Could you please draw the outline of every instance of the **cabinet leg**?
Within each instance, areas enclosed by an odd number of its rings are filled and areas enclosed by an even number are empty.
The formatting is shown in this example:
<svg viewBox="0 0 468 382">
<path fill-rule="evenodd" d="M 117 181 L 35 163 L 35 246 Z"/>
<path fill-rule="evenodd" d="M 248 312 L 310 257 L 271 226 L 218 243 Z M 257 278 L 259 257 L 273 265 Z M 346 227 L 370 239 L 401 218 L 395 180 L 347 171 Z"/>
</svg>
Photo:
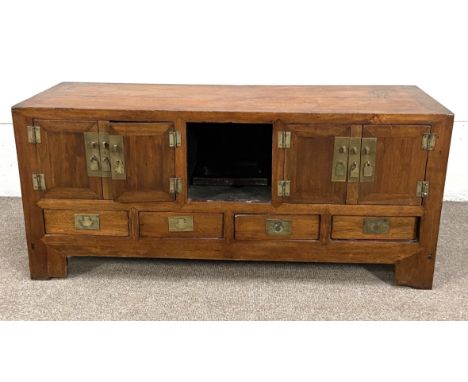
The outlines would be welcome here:
<svg viewBox="0 0 468 382">
<path fill-rule="evenodd" d="M 58 251 L 48 247 L 47 266 L 48 270 L 48 274 L 50 278 L 63 278 L 67 277 L 68 273 L 68 264 L 67 257 L 63 255 Z"/>
<path fill-rule="evenodd" d="M 408 286 L 419 289 L 432 289 L 434 269 L 434 255 L 418 254 L 401 260 L 395 264 L 395 283 L 398 285 Z"/>
</svg>

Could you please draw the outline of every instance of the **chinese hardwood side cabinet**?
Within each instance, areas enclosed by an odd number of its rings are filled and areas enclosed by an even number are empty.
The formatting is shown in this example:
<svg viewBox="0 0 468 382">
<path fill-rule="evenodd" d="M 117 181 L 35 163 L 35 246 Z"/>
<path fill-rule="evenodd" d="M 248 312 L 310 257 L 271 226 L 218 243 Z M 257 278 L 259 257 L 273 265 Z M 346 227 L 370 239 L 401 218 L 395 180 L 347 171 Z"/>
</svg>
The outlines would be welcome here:
<svg viewBox="0 0 468 382">
<path fill-rule="evenodd" d="M 442 200 L 453 120 L 453 114 L 415 86 L 208 86 L 75 83 L 62 83 L 17 105 L 12 108 L 21 182 L 31 278 L 42 279 L 67 276 L 67 256 L 140 257 L 394 264 L 396 284 L 428 289 L 432 286 Z"/>
</svg>

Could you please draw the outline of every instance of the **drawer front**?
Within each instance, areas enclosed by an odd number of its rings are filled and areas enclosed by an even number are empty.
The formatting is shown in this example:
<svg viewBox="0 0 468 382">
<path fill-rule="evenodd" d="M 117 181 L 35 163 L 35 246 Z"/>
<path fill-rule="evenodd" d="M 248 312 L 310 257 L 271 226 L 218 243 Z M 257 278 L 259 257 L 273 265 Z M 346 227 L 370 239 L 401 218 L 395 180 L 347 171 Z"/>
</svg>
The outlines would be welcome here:
<svg viewBox="0 0 468 382">
<path fill-rule="evenodd" d="M 128 225 L 128 215 L 127 211 L 87 211 L 65 210 L 48 210 L 44 210 L 45 227 L 46 233 L 51 234 L 107 235 L 110 236 L 128 236 L 129 232 Z"/>
<path fill-rule="evenodd" d="M 332 224 L 332 239 L 369 239 L 392 240 L 412 240 L 416 239 L 417 217 L 373 217 L 351 216 L 334 216 Z"/>
<path fill-rule="evenodd" d="M 140 212 L 139 217 L 140 237 L 147 237 L 168 238 L 172 237 L 201 238 L 223 238 L 223 214 L 219 213 L 189 213 L 185 212 L 181 213 L 167 212 Z"/>
<path fill-rule="evenodd" d="M 235 238 L 238 240 L 314 240 L 318 239 L 319 233 L 319 215 L 247 215 L 239 214 L 235 216 Z"/>
</svg>

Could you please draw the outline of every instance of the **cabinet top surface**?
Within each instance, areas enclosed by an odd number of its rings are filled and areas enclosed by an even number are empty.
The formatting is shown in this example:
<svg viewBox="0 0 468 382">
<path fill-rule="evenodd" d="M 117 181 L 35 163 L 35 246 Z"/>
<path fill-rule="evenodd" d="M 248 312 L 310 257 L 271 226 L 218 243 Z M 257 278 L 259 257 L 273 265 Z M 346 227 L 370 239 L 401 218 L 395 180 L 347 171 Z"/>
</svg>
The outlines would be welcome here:
<svg viewBox="0 0 468 382">
<path fill-rule="evenodd" d="M 451 112 L 416 86 L 284 86 L 218 85 L 163 85 L 141 84 L 91 83 L 79 83 L 63 82 L 14 106 L 13 109 L 32 108 L 48 109 L 153 111 L 263 113 L 322 114 L 442 114 L 451 115 Z"/>
</svg>

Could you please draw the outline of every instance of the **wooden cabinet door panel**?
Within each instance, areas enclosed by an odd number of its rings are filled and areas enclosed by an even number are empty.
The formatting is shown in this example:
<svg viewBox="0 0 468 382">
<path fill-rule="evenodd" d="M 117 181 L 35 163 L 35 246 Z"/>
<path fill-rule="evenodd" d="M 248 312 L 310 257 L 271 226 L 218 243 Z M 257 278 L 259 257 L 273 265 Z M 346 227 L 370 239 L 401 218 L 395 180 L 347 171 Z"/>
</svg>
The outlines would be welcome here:
<svg viewBox="0 0 468 382">
<path fill-rule="evenodd" d="M 37 144 L 38 164 L 37 172 L 43 173 L 45 177 L 46 189 L 43 193 L 43 197 L 52 198 L 78 198 L 95 199 L 102 198 L 102 182 L 100 177 L 89 177 L 87 171 L 84 137 L 84 132 L 98 132 L 98 126 L 96 122 L 71 121 L 61 120 L 35 120 L 34 124 L 40 127 L 41 142 Z"/>
<path fill-rule="evenodd" d="M 374 182 L 360 182 L 358 204 L 388 204 L 421 205 L 422 199 L 416 195 L 417 183 L 425 179 L 427 156 L 427 151 L 421 148 L 423 133 L 430 133 L 430 126 L 426 125 L 364 125 L 362 138 L 373 137 L 377 138 L 376 160 Z"/>
<path fill-rule="evenodd" d="M 289 203 L 334 203 L 338 204 L 346 202 L 347 182 L 332 182 L 332 166 L 335 137 L 349 137 L 351 132 L 351 125 L 288 125 L 287 129 L 291 132 L 291 147 L 285 151 L 284 179 L 290 181 L 290 197 L 283 197 L 283 201 Z"/>
<path fill-rule="evenodd" d="M 111 180 L 111 191 L 114 199 L 123 202 L 175 201 L 175 195 L 170 192 L 170 178 L 175 176 L 175 149 L 169 146 L 169 134 L 174 128 L 173 123 L 110 123 L 108 130 L 109 134 L 119 135 L 123 137 L 126 176 L 126 180 Z"/>
</svg>

